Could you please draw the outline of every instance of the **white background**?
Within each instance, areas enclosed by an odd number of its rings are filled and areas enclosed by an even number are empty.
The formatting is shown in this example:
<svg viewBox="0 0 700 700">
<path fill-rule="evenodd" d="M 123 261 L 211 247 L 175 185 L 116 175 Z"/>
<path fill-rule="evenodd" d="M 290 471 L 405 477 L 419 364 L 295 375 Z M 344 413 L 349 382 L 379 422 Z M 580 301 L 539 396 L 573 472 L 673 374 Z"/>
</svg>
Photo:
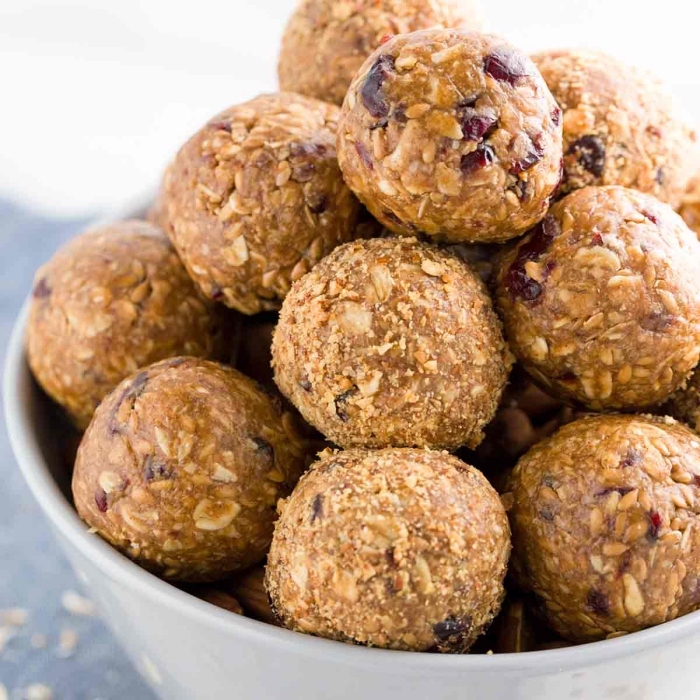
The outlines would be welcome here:
<svg viewBox="0 0 700 700">
<path fill-rule="evenodd" d="M 185 138 L 214 113 L 234 103 L 276 88 L 275 63 L 280 34 L 294 0 L 0 0 L 0 195 L 8 195 L 45 212 L 63 214 L 89 213 L 139 196 L 156 186 L 162 167 Z M 700 122 L 700 61 L 697 56 L 700 32 L 695 0 L 482 0 L 489 27 L 527 50 L 571 46 L 599 48 L 656 71 Z"/>
</svg>

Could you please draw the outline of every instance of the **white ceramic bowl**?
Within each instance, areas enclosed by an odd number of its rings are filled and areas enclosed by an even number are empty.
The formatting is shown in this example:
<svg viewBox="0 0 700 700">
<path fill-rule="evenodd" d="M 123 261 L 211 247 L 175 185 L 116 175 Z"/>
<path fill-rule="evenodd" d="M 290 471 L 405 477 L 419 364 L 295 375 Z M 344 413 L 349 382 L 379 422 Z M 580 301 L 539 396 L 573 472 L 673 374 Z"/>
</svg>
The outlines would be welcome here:
<svg viewBox="0 0 700 700">
<path fill-rule="evenodd" d="M 568 649 L 517 654 L 457 656 L 396 652 L 352 646 L 298 634 L 223 611 L 195 598 L 147 573 L 86 529 L 69 501 L 70 476 L 62 462 L 57 435 L 56 411 L 34 383 L 25 359 L 23 341 L 27 310 L 26 304 L 18 319 L 9 345 L 4 377 L 4 403 L 10 437 L 19 465 L 34 495 L 48 517 L 65 552 L 101 612 L 142 674 L 163 700 L 224 700 L 228 698 L 340 700 L 563 700 L 659 700 L 696 698 L 700 673 L 700 612 L 634 635 Z"/>
</svg>

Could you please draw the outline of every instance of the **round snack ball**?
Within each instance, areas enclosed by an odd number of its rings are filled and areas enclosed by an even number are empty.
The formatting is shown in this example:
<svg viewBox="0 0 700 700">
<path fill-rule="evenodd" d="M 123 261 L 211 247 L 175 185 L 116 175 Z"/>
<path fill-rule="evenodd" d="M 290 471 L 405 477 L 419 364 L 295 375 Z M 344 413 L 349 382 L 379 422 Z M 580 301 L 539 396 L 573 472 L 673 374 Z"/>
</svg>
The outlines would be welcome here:
<svg viewBox="0 0 700 700">
<path fill-rule="evenodd" d="M 562 148 L 560 111 L 531 59 L 498 37 L 454 29 L 432 29 L 395 37 L 375 51 L 354 79 L 345 101 L 339 126 L 338 157 L 346 182 L 378 220 L 395 233 L 411 235 L 419 231 L 448 242 L 500 242 L 519 235 L 543 218 L 560 180 Z"/>
<path fill-rule="evenodd" d="M 696 364 L 700 353 L 700 287 L 696 281 L 700 264 L 700 243 L 675 212 L 649 195 L 619 187 L 591 187 L 575 191 L 552 207 L 545 220 L 501 257 L 497 278 L 497 298 L 511 348 L 528 371 L 552 394 L 581 402 L 594 410 L 649 407 L 661 403 L 685 381 Z"/>
<path fill-rule="evenodd" d="M 282 507 L 267 564 L 266 585 L 275 614 L 288 629 L 342 641 L 401 650 L 465 653 L 497 613 L 504 596 L 503 582 L 510 552 L 509 524 L 500 498 L 479 471 L 446 453 L 410 449 L 358 450 L 323 454 Z"/>
<path fill-rule="evenodd" d="M 677 205 L 697 159 L 697 137 L 660 83 L 645 72 L 632 68 L 603 53 L 583 50 L 566 50 L 541 53 L 532 57 L 563 112 L 564 144 L 564 177 L 561 192 L 565 193 L 589 185 L 621 185 L 652 194 L 666 202 Z"/>
<path fill-rule="evenodd" d="M 341 105 L 354 77 L 368 56 L 390 36 L 438 26 L 445 27 L 468 26 L 473 29 L 480 29 L 481 21 L 476 3 L 470 0 L 388 0 L 303 0 L 289 20 L 283 37 L 278 69 L 280 85 L 283 90 L 292 91 Z"/>
<path fill-rule="evenodd" d="M 484 427 L 492 418 L 507 380 L 511 359 L 485 287 L 474 271 L 455 255 L 409 238 L 389 238 L 358 241 L 342 245 L 294 285 L 283 306 L 273 339 L 273 366 L 277 385 L 308 422 L 341 447 L 436 447 L 455 449 L 464 443 L 473 447 L 481 441 Z"/>
<path fill-rule="evenodd" d="M 670 418 L 626 415 L 602 415 L 583 418 L 564 427 L 523 456 L 511 476 L 505 503 L 512 502 L 509 512 L 513 534 L 513 569 L 517 582 L 540 601 L 541 612 L 557 633 L 573 642 L 591 641 L 656 625 L 695 610 L 700 604 L 700 441 L 689 429 Z"/>
<path fill-rule="evenodd" d="M 337 245 L 354 237 L 360 206 L 343 181 L 337 162 L 335 141 L 339 111 L 336 106 L 290 93 L 265 95 L 226 110 L 210 121 L 183 146 L 165 175 L 160 204 L 173 242 L 192 277 L 206 295 L 246 314 L 278 308 L 293 281 L 299 278 Z"/>
<path fill-rule="evenodd" d="M 167 236 L 159 229 L 143 221 L 129 220 L 90 229 L 67 243 L 36 274 L 26 336 L 28 361 L 37 380 L 47 393 L 66 409 L 79 428 L 86 428 L 98 404 L 119 382 L 138 368 L 168 357 L 185 354 L 207 358 L 220 356 L 224 348 L 220 327 L 223 319 L 211 305 L 200 297 Z"/>
<path fill-rule="evenodd" d="M 696 174 L 689 182 L 685 193 L 682 199 L 679 211 L 689 228 L 693 231 L 700 237 L 700 174 Z"/>
<path fill-rule="evenodd" d="M 265 556 L 271 540 L 277 499 L 289 495 L 306 465 L 306 444 L 297 431 L 291 414 L 286 412 L 258 384 L 229 367 L 193 358 L 177 358 L 156 364 L 126 379 L 100 406 L 79 447 L 73 478 L 73 495 L 79 515 L 106 540 L 146 568 L 170 580 L 201 582 L 213 581 L 258 562 Z"/>
<path fill-rule="evenodd" d="M 672 395 L 670 400 L 661 408 L 666 412 L 686 424 L 697 433 L 700 433 L 700 372 L 695 370 L 685 385 Z"/>
</svg>

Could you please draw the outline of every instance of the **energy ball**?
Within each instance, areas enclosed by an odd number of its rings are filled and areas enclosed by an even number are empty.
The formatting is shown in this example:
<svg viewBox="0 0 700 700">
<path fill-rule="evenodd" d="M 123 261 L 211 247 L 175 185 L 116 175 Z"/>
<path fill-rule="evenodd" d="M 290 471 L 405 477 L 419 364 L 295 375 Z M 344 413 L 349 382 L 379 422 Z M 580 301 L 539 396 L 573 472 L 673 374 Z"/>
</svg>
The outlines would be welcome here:
<svg viewBox="0 0 700 700">
<path fill-rule="evenodd" d="M 338 107 L 290 93 L 265 95 L 226 110 L 210 121 L 183 146 L 165 175 L 160 204 L 172 239 L 192 278 L 207 296 L 247 315 L 278 308 L 293 281 L 299 278 L 337 245 L 354 237 L 360 206 L 343 181 L 337 162 L 335 142 L 339 112 Z"/>
<path fill-rule="evenodd" d="M 458 29 L 432 29 L 395 37 L 375 51 L 356 76 L 345 100 L 339 126 L 338 155 L 346 182 L 378 220 L 395 233 L 410 235 L 420 232 L 447 242 L 499 242 L 518 236 L 543 218 L 560 180 L 562 149 L 561 113 L 537 69 L 529 58 L 500 38 Z"/>
<path fill-rule="evenodd" d="M 509 512 L 513 534 L 513 569 L 518 583 L 541 601 L 540 611 L 558 634 L 572 642 L 585 642 L 632 632 L 668 621 L 696 609 L 700 603 L 700 440 L 688 429 L 670 418 L 624 415 L 602 415 L 583 418 L 564 427 L 529 451 L 519 462 L 511 477 L 506 502 L 513 502 Z"/>
<path fill-rule="evenodd" d="M 689 182 L 685 193 L 682 199 L 679 211 L 689 228 L 693 231 L 700 237 L 700 174 L 696 174 Z"/>
<path fill-rule="evenodd" d="M 630 189 L 612 187 L 589 187 L 574 192 L 553 206 L 541 224 L 501 256 L 497 278 L 497 298 L 512 351 L 537 381 L 550 393 L 580 402 L 594 410 L 645 408 L 661 403 L 683 384 L 698 361 L 700 350 L 700 287 L 696 279 L 700 268 L 700 243 L 675 212 L 652 197 Z"/>
<path fill-rule="evenodd" d="M 646 73 L 628 66 L 605 54 L 593 51 L 569 50 L 540 53 L 533 58 L 563 112 L 564 144 L 564 177 L 561 192 L 565 193 L 590 185 L 620 185 L 649 193 L 674 206 L 678 204 L 697 159 L 696 133 L 688 124 L 660 83 Z"/>
<path fill-rule="evenodd" d="M 38 382 L 51 397 L 65 408 L 79 428 L 86 428 L 98 404 L 121 381 L 138 368 L 169 357 L 184 354 L 216 359 L 223 354 L 223 319 L 210 303 L 200 297 L 167 236 L 159 229 L 143 221 L 129 220 L 88 230 L 65 245 L 36 274 L 26 335 L 28 361 Z"/>
<path fill-rule="evenodd" d="M 322 455 L 283 506 L 268 559 L 266 584 L 274 612 L 285 626 L 296 631 L 352 643 L 403 650 L 465 653 L 495 616 L 504 597 L 503 581 L 510 552 L 509 525 L 502 503 L 481 472 L 446 453 L 410 449 L 356 450 Z"/>
<path fill-rule="evenodd" d="M 662 408 L 666 412 L 686 424 L 697 433 L 700 433 L 700 373 L 696 369 L 684 386 L 679 389 Z"/>
<path fill-rule="evenodd" d="M 469 0 L 361 0 L 304 0 L 299 5 L 287 24 L 283 39 L 278 68 L 280 85 L 283 90 L 292 91 L 341 105 L 354 77 L 368 56 L 390 36 L 438 26 L 447 27 L 468 26 L 473 29 L 479 29 L 481 25 L 480 15 L 474 2 Z"/>
<path fill-rule="evenodd" d="M 193 358 L 176 358 L 158 363 L 128 378 L 101 404 L 79 447 L 73 478 L 73 495 L 79 515 L 107 541 L 146 568 L 169 580 L 204 582 L 216 580 L 261 561 L 270 545 L 278 498 L 289 495 L 306 465 L 306 445 L 296 428 L 292 417 L 253 381 L 229 367 Z"/>
<path fill-rule="evenodd" d="M 475 447 L 483 438 L 483 429 L 493 416 L 506 383 L 511 360 L 487 291 L 475 272 L 456 256 L 410 238 L 360 240 L 341 246 L 295 284 L 283 305 L 273 339 L 273 366 L 278 387 L 308 422 L 341 447 L 435 447 L 455 449 L 463 444 Z"/>
</svg>

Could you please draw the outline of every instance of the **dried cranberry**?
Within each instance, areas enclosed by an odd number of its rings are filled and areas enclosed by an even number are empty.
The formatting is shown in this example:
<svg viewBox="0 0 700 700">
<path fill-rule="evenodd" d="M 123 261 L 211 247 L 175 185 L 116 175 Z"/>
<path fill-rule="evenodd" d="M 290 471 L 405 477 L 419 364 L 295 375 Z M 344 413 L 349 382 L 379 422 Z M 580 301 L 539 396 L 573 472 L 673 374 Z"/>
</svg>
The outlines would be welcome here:
<svg viewBox="0 0 700 700">
<path fill-rule="evenodd" d="M 314 498 L 312 502 L 312 510 L 311 523 L 313 523 L 318 519 L 323 517 L 323 495 L 319 493 Z"/>
<path fill-rule="evenodd" d="M 643 210 L 642 212 L 641 210 L 642 215 L 654 224 L 659 226 L 659 218 L 653 213 L 647 210 Z"/>
<path fill-rule="evenodd" d="M 274 448 L 268 441 L 261 437 L 256 436 L 251 439 L 255 444 L 258 452 L 265 456 L 269 461 L 274 461 Z"/>
<path fill-rule="evenodd" d="M 385 33 L 381 38 L 379 44 L 383 45 L 389 41 L 393 38 L 394 34 L 390 33 Z"/>
<path fill-rule="evenodd" d="M 108 510 L 108 503 L 107 496 L 105 492 L 102 488 L 98 488 L 95 492 L 95 502 L 97 507 L 99 511 L 103 513 Z"/>
<path fill-rule="evenodd" d="M 551 120 L 555 126 L 559 126 L 561 121 L 562 111 L 558 106 L 555 106 L 551 113 Z"/>
<path fill-rule="evenodd" d="M 536 261 L 546 252 L 561 230 L 558 221 L 549 214 L 532 230 L 522 245 L 518 248 L 516 256 L 506 275 L 506 287 L 512 296 L 521 298 L 526 301 L 534 301 L 543 293 L 543 286 L 525 272 L 525 264 L 529 261 Z M 544 271 L 552 271 L 547 265 Z"/>
<path fill-rule="evenodd" d="M 325 193 L 317 196 L 306 203 L 310 211 L 315 214 L 320 214 L 324 213 L 327 209 L 328 205 L 328 199 Z"/>
<path fill-rule="evenodd" d="M 359 141 L 355 141 L 355 148 L 358 155 L 361 161 L 368 170 L 373 170 L 374 166 L 369 152 L 365 145 Z"/>
<path fill-rule="evenodd" d="M 541 134 L 536 137 L 531 139 L 531 144 L 526 154 L 519 160 L 513 163 L 508 171 L 513 175 L 518 175 L 532 167 L 541 160 L 544 154 L 544 150 L 541 144 Z"/>
<path fill-rule="evenodd" d="M 599 615 L 608 616 L 610 612 L 610 602 L 608 597 L 600 590 L 593 588 L 588 591 L 586 604 L 588 609 L 594 613 Z"/>
<path fill-rule="evenodd" d="M 620 467 L 624 468 L 628 468 L 633 466 L 637 466 L 642 460 L 642 455 L 639 451 L 634 448 L 630 448 L 620 463 Z"/>
<path fill-rule="evenodd" d="M 662 518 L 660 514 L 656 511 L 651 511 L 649 514 L 650 523 L 648 531 L 648 535 L 651 540 L 657 540 L 662 524 Z"/>
<path fill-rule="evenodd" d="M 603 241 L 602 237 L 600 233 L 594 233 L 591 239 L 593 246 L 601 246 L 603 245 Z"/>
<path fill-rule="evenodd" d="M 589 172 L 596 177 L 600 177 L 604 172 L 606 150 L 603 142 L 598 136 L 592 135 L 585 135 L 572 143 L 568 149 L 566 155 L 570 155 L 575 157 L 585 170 Z"/>
<path fill-rule="evenodd" d="M 476 150 L 462 156 L 460 166 L 463 173 L 468 174 L 472 172 L 483 168 L 494 163 L 496 158 L 494 150 L 488 144 L 481 144 Z"/>
<path fill-rule="evenodd" d="M 484 58 L 483 66 L 484 72 L 499 81 L 506 82 L 511 85 L 515 85 L 519 79 L 530 75 L 530 71 L 527 60 L 523 54 L 511 48 L 503 48 L 497 50 Z"/>
<path fill-rule="evenodd" d="M 335 403 L 336 414 L 341 421 L 347 422 L 349 418 L 347 411 L 347 403 L 351 396 L 357 392 L 357 387 L 354 387 L 336 396 L 334 404 Z"/>
<path fill-rule="evenodd" d="M 378 57 L 368 73 L 361 89 L 361 97 L 364 105 L 373 117 L 378 118 L 388 116 L 390 108 L 382 92 L 382 87 L 389 74 L 394 71 L 394 67 L 395 61 L 394 57 L 388 54 L 383 54 Z"/>
<path fill-rule="evenodd" d="M 491 135 L 498 127 L 498 120 L 495 116 L 488 114 L 478 115 L 472 108 L 467 108 L 459 115 L 462 129 L 464 135 L 463 138 L 468 141 L 479 141 Z"/>
<path fill-rule="evenodd" d="M 700 475 L 694 475 L 693 478 L 694 485 L 700 487 Z"/>
<path fill-rule="evenodd" d="M 41 278 L 34 287 L 33 292 L 33 296 L 36 298 L 48 298 L 51 294 L 51 290 L 45 278 Z"/>
</svg>

